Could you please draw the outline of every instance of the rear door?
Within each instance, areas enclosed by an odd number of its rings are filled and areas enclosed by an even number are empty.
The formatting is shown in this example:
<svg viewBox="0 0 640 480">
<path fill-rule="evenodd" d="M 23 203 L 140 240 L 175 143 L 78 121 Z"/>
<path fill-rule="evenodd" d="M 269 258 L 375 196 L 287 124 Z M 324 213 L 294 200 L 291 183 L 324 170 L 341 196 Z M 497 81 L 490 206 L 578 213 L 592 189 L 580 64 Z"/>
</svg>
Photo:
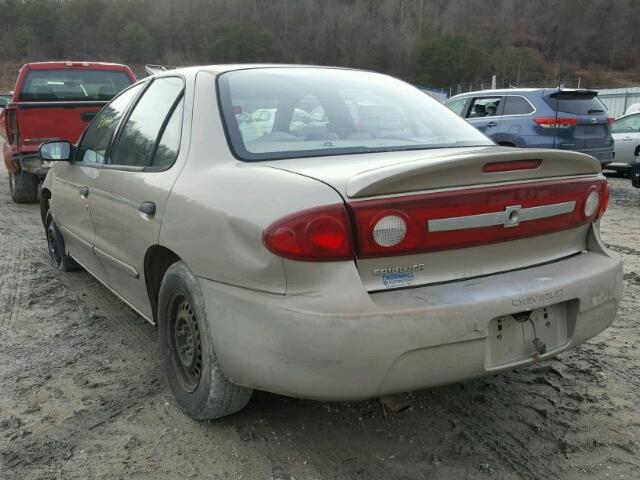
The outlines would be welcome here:
<svg viewBox="0 0 640 480">
<path fill-rule="evenodd" d="M 640 143 L 640 113 L 622 117 L 616 121 L 613 126 L 613 135 L 615 143 L 616 162 L 628 164 L 634 162 L 634 155 L 637 148 Z"/>
<path fill-rule="evenodd" d="M 118 97 L 97 116 L 85 133 L 80 142 L 73 162 L 56 162 L 54 169 L 54 183 L 52 201 L 54 218 L 62 232 L 66 246 L 72 257 L 99 278 L 104 278 L 104 273 L 93 252 L 95 232 L 90 212 L 93 190 L 103 166 L 108 145 L 119 123 L 132 100 L 139 92 L 142 86 L 134 86 Z"/>
<path fill-rule="evenodd" d="M 467 111 L 466 119 L 472 125 L 489 137 L 493 139 L 500 129 L 500 124 L 503 105 L 503 97 L 499 96 L 484 96 L 482 97 L 474 97 L 471 102 Z"/>
<path fill-rule="evenodd" d="M 145 254 L 150 246 L 157 244 L 163 211 L 170 190 L 179 172 L 176 162 L 180 151 L 186 156 L 186 148 L 181 148 L 181 144 L 188 145 L 187 138 L 182 136 L 185 105 L 184 95 L 185 83 L 181 77 L 162 77 L 154 80 L 142 95 L 124 123 L 108 155 L 109 160 L 102 170 L 92 195 L 91 210 L 96 230 L 95 251 L 106 273 L 108 284 L 132 306 L 149 319 L 153 317 L 147 292 L 144 273 Z"/>
<path fill-rule="evenodd" d="M 582 90 L 561 90 L 545 95 L 545 100 L 556 113 L 557 118 L 575 118 L 575 124 L 568 123 L 562 127 L 556 127 L 555 148 L 581 151 L 605 148 L 612 145 L 611 128 L 606 106 L 597 98 L 597 92 Z"/>
</svg>

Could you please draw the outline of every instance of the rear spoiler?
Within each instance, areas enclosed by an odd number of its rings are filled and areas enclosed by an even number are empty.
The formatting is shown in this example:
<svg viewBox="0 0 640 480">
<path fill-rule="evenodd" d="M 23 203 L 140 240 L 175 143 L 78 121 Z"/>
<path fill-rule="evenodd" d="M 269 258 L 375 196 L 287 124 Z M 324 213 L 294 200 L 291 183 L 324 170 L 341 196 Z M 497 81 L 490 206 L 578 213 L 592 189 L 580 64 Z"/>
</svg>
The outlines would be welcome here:
<svg viewBox="0 0 640 480">
<path fill-rule="evenodd" d="M 155 75 L 155 74 L 164 72 L 168 70 L 168 68 L 162 65 L 148 64 L 144 67 L 146 73 L 149 75 Z"/>
<path fill-rule="evenodd" d="M 548 96 L 555 98 L 558 96 L 562 96 L 564 95 L 569 96 L 573 96 L 573 95 L 577 96 L 586 95 L 594 97 L 598 95 L 598 91 L 585 89 L 558 89 L 557 91 L 549 94 Z"/>
<path fill-rule="evenodd" d="M 581 153 L 561 150 L 545 149 L 517 149 L 506 147 L 486 147 L 486 148 L 462 152 L 455 150 L 438 158 L 429 158 L 389 165 L 365 171 L 354 176 L 349 181 L 347 187 L 347 196 L 351 198 L 398 194 L 419 191 L 458 187 L 478 186 L 484 184 L 519 181 L 547 180 L 556 177 L 591 175 L 598 175 L 601 171 L 600 163 L 592 157 Z M 486 168 L 490 165 L 504 163 L 533 163 L 524 169 L 514 169 Z"/>
</svg>

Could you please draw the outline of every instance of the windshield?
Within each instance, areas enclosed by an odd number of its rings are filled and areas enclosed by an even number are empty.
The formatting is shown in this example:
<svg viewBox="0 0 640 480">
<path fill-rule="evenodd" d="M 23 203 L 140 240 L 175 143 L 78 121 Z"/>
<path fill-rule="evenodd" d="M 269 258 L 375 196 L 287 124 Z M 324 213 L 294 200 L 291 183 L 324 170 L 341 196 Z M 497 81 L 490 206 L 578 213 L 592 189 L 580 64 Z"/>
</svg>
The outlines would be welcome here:
<svg viewBox="0 0 640 480">
<path fill-rule="evenodd" d="M 51 70 L 31 70 L 27 74 L 20 93 L 20 101 L 109 101 L 125 88 L 129 86 L 132 82 L 125 72 L 121 71 L 68 69 L 55 69 Z"/>
<path fill-rule="evenodd" d="M 219 77 L 220 101 L 232 148 L 238 157 L 244 160 L 260 160 L 370 152 L 492 145 L 491 141 L 444 106 L 419 90 L 403 82 L 384 75 L 351 70 L 291 67 L 255 69 L 227 72 Z"/>
</svg>

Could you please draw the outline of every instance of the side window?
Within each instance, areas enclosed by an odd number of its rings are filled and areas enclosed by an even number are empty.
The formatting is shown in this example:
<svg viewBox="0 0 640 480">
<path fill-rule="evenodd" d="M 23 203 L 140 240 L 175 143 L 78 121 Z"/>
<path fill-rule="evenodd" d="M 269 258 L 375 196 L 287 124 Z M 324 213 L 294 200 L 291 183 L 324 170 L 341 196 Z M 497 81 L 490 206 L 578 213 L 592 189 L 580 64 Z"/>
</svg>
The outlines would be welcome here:
<svg viewBox="0 0 640 480">
<path fill-rule="evenodd" d="M 467 118 L 474 118 L 491 117 L 496 116 L 501 102 L 501 97 L 485 97 L 481 98 L 474 98 Z"/>
<path fill-rule="evenodd" d="M 181 102 L 184 83 L 182 79 L 177 77 L 168 77 L 155 80 L 143 94 L 124 125 L 113 154 L 111 163 L 115 165 L 145 167 L 154 165 L 154 155 L 156 147 L 161 148 L 158 142 L 163 133 L 172 121 L 181 123 L 181 115 L 177 113 L 174 121 L 173 114 L 178 110 L 183 111 L 177 108 Z M 157 160 L 166 162 L 167 156 Z"/>
<path fill-rule="evenodd" d="M 636 115 L 632 115 L 618 120 L 613 124 L 613 133 L 631 133 L 640 132 L 640 114 Z"/>
<path fill-rule="evenodd" d="M 533 113 L 534 109 L 530 103 L 524 98 L 520 96 L 507 96 L 505 99 L 505 105 L 503 115 L 525 115 Z"/>
<path fill-rule="evenodd" d="M 143 87 L 143 84 L 139 84 L 125 91 L 104 108 L 94 119 L 86 131 L 80 143 L 76 160 L 82 162 L 99 164 L 104 163 L 104 156 L 110 140 L 117 127 L 119 122 L 130 103 L 137 95 Z"/>
<path fill-rule="evenodd" d="M 447 107 L 455 113 L 460 116 L 463 116 L 463 110 L 466 104 L 467 100 L 467 98 L 462 98 L 450 102 L 446 104 Z"/>
</svg>

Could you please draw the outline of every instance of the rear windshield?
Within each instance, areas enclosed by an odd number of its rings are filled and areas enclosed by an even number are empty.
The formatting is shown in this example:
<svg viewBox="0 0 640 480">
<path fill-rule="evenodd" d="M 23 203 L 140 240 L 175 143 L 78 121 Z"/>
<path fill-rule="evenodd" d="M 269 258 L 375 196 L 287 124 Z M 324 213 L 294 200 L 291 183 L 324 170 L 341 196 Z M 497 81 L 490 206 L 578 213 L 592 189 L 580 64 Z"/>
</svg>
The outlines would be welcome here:
<svg viewBox="0 0 640 480">
<path fill-rule="evenodd" d="M 108 101 L 132 83 L 126 73 L 121 71 L 62 69 L 55 69 L 51 70 L 31 70 L 27 74 L 19 96 L 21 101 Z"/>
<path fill-rule="evenodd" d="M 607 113 L 607 109 L 603 103 L 598 99 L 596 93 L 584 92 L 559 92 L 545 97 L 545 100 L 550 107 L 556 111 L 578 115 L 598 115 Z"/>
<path fill-rule="evenodd" d="M 310 68 L 266 68 L 227 72 L 219 77 L 220 101 L 232 148 L 237 156 L 244 160 L 260 160 L 387 151 L 428 149 L 448 147 L 493 145 L 490 140 L 437 101 L 408 84 L 384 75 L 349 70 Z"/>
</svg>

